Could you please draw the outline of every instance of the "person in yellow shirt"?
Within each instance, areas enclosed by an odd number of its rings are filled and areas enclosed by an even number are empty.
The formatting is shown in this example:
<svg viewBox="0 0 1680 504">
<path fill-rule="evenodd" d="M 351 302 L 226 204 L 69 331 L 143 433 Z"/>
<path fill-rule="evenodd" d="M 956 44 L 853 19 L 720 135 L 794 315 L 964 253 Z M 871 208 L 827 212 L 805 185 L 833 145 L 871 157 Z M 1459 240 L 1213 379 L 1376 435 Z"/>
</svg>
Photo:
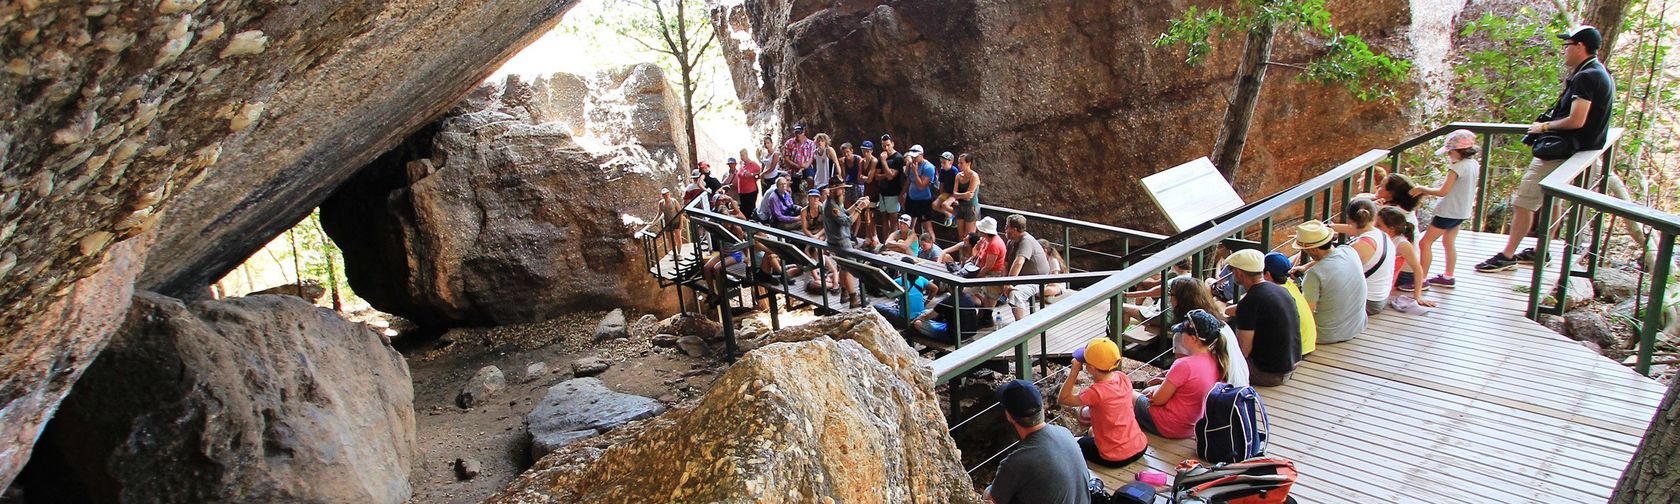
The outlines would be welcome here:
<svg viewBox="0 0 1680 504">
<path fill-rule="evenodd" d="M 1299 285 L 1291 279 L 1289 273 L 1292 267 L 1292 261 L 1285 255 L 1279 252 L 1269 252 L 1264 259 L 1266 280 L 1282 285 L 1294 298 L 1300 326 L 1299 332 L 1300 338 L 1300 354 L 1304 357 L 1309 354 L 1315 349 L 1317 336 L 1315 319 L 1310 307 L 1305 298 Z"/>
</svg>

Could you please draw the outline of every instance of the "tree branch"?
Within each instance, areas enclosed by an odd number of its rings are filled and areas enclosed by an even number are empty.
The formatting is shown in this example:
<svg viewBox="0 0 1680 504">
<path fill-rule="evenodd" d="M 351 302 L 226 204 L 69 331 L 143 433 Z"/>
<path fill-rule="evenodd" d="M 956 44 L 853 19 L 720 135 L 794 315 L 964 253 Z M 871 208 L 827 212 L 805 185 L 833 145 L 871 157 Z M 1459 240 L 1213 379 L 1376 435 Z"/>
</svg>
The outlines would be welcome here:
<svg viewBox="0 0 1680 504">
<path fill-rule="evenodd" d="M 1304 65 L 1291 63 L 1272 61 L 1267 61 L 1266 64 L 1271 65 L 1284 67 L 1296 69 L 1303 71 L 1307 71 L 1310 69 Z"/>
</svg>

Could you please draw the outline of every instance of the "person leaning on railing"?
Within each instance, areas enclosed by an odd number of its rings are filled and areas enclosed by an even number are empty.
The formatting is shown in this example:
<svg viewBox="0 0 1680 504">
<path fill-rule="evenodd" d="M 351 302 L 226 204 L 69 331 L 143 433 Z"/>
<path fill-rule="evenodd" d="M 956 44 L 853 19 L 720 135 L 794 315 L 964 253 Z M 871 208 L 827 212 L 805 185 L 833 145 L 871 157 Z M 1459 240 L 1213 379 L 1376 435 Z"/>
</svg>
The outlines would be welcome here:
<svg viewBox="0 0 1680 504">
<path fill-rule="evenodd" d="M 1000 463 L 994 481 L 986 488 L 986 497 L 991 502 L 1001 504 L 1084 504 L 1089 502 L 1088 479 L 1090 472 L 1071 433 L 1064 427 L 1045 423 L 1044 398 L 1032 381 L 1014 380 L 1001 385 L 995 392 L 1006 420 L 1021 441 Z"/>
<path fill-rule="evenodd" d="M 1530 126 L 1525 142 L 1536 145 L 1548 135 L 1560 135 L 1569 152 L 1553 154 L 1559 156 L 1553 159 L 1541 159 L 1538 152 L 1525 171 L 1512 202 L 1514 210 L 1505 249 L 1475 267 L 1478 272 L 1494 272 L 1515 269 L 1517 263 L 1532 263 L 1536 261 L 1533 247 L 1516 253 L 1516 248 L 1532 228 L 1542 201 L 1542 191 L 1539 184 L 1574 152 L 1602 149 L 1606 144 L 1615 90 L 1614 81 L 1604 66 L 1595 56 L 1602 43 L 1602 36 L 1596 28 L 1589 26 L 1578 26 L 1556 36 L 1563 41 L 1564 63 L 1572 70 L 1564 89 L 1551 109 Z"/>
</svg>

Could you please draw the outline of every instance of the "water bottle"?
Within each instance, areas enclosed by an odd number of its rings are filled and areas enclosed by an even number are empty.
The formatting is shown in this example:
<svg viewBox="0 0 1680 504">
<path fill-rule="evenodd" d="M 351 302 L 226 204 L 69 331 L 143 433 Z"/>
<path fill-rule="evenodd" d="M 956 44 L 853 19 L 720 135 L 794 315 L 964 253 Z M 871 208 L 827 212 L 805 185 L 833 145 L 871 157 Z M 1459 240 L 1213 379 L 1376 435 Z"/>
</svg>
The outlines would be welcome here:
<svg viewBox="0 0 1680 504">
<path fill-rule="evenodd" d="M 1137 473 L 1136 477 L 1137 481 L 1154 486 L 1165 486 L 1169 484 L 1169 478 L 1167 474 L 1163 472 L 1151 469 L 1146 469 Z"/>
</svg>

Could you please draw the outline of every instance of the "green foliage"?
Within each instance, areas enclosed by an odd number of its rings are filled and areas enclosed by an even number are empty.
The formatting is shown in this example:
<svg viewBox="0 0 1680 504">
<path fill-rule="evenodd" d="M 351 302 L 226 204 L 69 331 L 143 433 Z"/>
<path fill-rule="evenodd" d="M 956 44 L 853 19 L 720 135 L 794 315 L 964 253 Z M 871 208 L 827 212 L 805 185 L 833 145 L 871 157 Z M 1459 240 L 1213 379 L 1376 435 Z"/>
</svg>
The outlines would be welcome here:
<svg viewBox="0 0 1680 504">
<path fill-rule="evenodd" d="M 684 42 L 673 38 L 672 42 L 695 51 L 689 65 L 693 72 L 690 84 L 695 88 L 695 115 L 703 121 L 714 118 L 726 118 L 738 112 L 739 102 L 729 93 L 714 93 L 714 89 L 730 86 L 727 63 L 714 41 L 703 51 L 699 51 L 700 44 L 715 33 L 706 3 L 696 0 L 685 0 L 681 26 L 677 24 L 673 0 L 604 0 L 600 2 L 581 4 L 570 12 L 553 34 L 566 41 L 567 46 L 576 48 L 576 57 L 596 68 L 646 61 L 658 64 L 677 87 L 682 85 L 682 59 L 674 56 L 664 37 L 667 28 L 674 34 L 684 28 L 692 36 L 705 36 Z"/>
<path fill-rule="evenodd" d="M 1409 62 L 1392 58 L 1374 51 L 1360 37 L 1340 32 L 1331 22 L 1331 13 L 1323 0 L 1245 0 L 1239 4 L 1237 13 L 1227 13 L 1221 9 L 1203 10 L 1192 6 L 1179 16 L 1169 21 L 1168 29 L 1151 43 L 1158 48 L 1181 45 L 1186 49 L 1186 63 L 1199 66 L 1214 52 L 1217 43 L 1235 34 L 1243 34 L 1268 25 L 1289 33 L 1300 33 L 1325 39 L 1323 46 L 1324 52 L 1303 65 L 1286 65 L 1305 69 L 1299 79 L 1323 84 L 1342 83 L 1360 100 L 1386 99 L 1394 96 L 1393 84 L 1403 82 L 1411 67 Z"/>
<path fill-rule="evenodd" d="M 1461 92 L 1473 98 L 1472 103 L 1463 103 L 1458 108 L 1464 116 L 1448 119 L 1499 122 L 1527 122 L 1551 107 L 1560 91 L 1558 80 L 1562 75 L 1561 52 L 1553 35 L 1565 27 L 1560 19 L 1542 14 L 1532 8 L 1525 7 L 1513 14 L 1487 14 L 1466 24 L 1461 33 L 1463 37 L 1478 41 L 1471 44 L 1476 49 L 1464 52 L 1465 61 L 1454 68 Z"/>
</svg>

